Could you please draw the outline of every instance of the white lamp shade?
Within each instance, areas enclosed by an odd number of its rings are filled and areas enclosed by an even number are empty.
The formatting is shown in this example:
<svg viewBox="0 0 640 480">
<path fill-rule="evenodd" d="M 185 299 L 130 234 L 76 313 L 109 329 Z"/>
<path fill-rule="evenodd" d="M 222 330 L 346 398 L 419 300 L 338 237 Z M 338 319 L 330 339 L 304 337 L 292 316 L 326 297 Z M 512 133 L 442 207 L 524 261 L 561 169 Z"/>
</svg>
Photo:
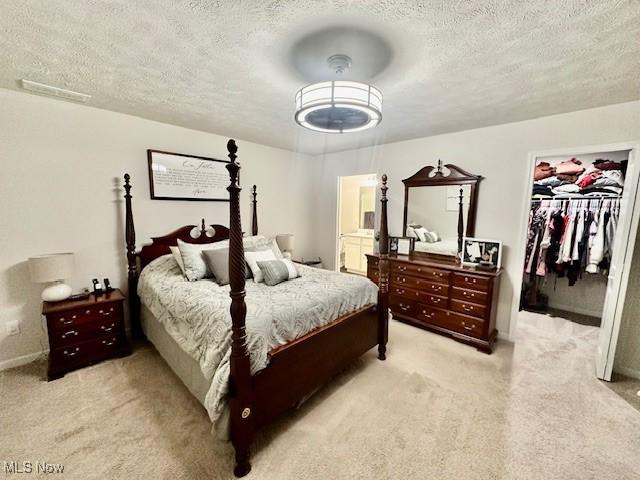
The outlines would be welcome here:
<svg viewBox="0 0 640 480">
<path fill-rule="evenodd" d="M 279 247 L 281 251 L 293 252 L 294 246 L 294 234 L 282 234 L 276 236 L 276 240 Z"/>
<path fill-rule="evenodd" d="M 73 253 L 56 253 L 31 257 L 28 261 L 31 279 L 35 283 L 45 283 L 57 281 L 69 278 L 73 275 L 74 267 L 74 257 Z"/>
</svg>

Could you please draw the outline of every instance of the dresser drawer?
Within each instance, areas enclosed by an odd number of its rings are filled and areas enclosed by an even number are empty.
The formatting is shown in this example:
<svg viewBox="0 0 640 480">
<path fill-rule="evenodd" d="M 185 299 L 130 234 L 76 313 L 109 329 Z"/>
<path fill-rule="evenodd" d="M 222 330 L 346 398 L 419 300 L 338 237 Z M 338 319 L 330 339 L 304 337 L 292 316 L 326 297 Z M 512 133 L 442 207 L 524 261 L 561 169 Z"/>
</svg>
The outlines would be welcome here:
<svg viewBox="0 0 640 480">
<path fill-rule="evenodd" d="M 400 275 L 393 272 L 390 276 L 390 282 L 392 287 L 406 287 L 416 289 L 420 289 L 425 282 L 425 281 L 418 278 L 406 275 Z"/>
<path fill-rule="evenodd" d="M 482 320 L 464 315 L 448 312 L 447 319 L 447 327 L 453 330 L 463 334 L 476 337 L 480 337 L 484 335 L 485 324 Z"/>
<path fill-rule="evenodd" d="M 101 321 L 105 319 L 118 318 L 122 318 L 122 305 L 119 301 L 118 303 L 111 303 L 98 306 L 93 306 L 75 310 L 71 310 L 59 313 L 54 313 L 47 315 L 48 327 L 53 331 L 67 330 L 74 327 L 90 322 Z"/>
<path fill-rule="evenodd" d="M 453 273 L 452 278 L 453 276 L 452 284 L 455 286 L 459 286 L 481 291 L 486 292 L 488 291 L 491 279 L 486 277 L 475 275 L 466 274 L 458 273 Z"/>
<path fill-rule="evenodd" d="M 424 281 L 421 285 L 422 293 L 429 294 L 435 294 L 441 296 L 448 296 L 449 292 L 449 286 L 445 284 L 436 283 L 427 281 Z"/>
<path fill-rule="evenodd" d="M 450 308 L 451 310 L 462 313 L 483 319 L 486 313 L 486 307 L 484 306 L 457 299 L 452 299 L 451 301 Z"/>
<path fill-rule="evenodd" d="M 71 325 L 66 328 L 53 330 L 50 334 L 50 346 L 52 349 L 86 341 L 91 340 L 98 336 L 106 334 L 120 334 L 124 331 L 123 328 L 121 316 L 111 317 L 107 316 L 90 322 L 81 323 L 77 325 Z"/>
<path fill-rule="evenodd" d="M 400 297 L 411 300 L 416 300 L 421 292 L 402 286 L 394 286 L 396 285 L 390 287 L 389 291 L 390 295 L 397 296 L 395 297 Z"/>
<path fill-rule="evenodd" d="M 444 326 L 446 323 L 446 318 L 447 312 L 444 310 L 420 303 L 416 304 L 416 317 L 420 320 L 432 324 L 440 326 Z"/>
<path fill-rule="evenodd" d="M 416 276 L 429 281 L 448 285 L 449 281 L 449 271 L 425 266 L 399 262 L 392 262 L 391 273 L 406 274 Z"/>
<path fill-rule="evenodd" d="M 476 291 L 464 288 L 456 287 L 451 288 L 451 298 L 458 299 L 471 302 L 478 304 L 484 305 L 488 305 L 489 298 L 487 292 Z"/>
<path fill-rule="evenodd" d="M 418 293 L 418 300 L 422 303 L 442 308 L 447 308 L 448 298 L 441 296 L 422 291 Z"/>
<path fill-rule="evenodd" d="M 380 283 L 379 282 L 379 271 L 377 267 L 373 268 L 369 267 L 367 271 L 367 276 L 370 280 L 376 284 Z"/>
<path fill-rule="evenodd" d="M 59 369 L 65 369 L 100 361 L 120 353 L 126 345 L 126 338 L 118 334 L 108 334 L 88 341 L 54 349 L 50 353 L 51 359 Z"/>
<path fill-rule="evenodd" d="M 409 316 L 414 316 L 416 307 L 416 301 L 393 295 L 390 295 L 389 299 L 389 303 L 391 311 L 395 312 Z"/>
</svg>

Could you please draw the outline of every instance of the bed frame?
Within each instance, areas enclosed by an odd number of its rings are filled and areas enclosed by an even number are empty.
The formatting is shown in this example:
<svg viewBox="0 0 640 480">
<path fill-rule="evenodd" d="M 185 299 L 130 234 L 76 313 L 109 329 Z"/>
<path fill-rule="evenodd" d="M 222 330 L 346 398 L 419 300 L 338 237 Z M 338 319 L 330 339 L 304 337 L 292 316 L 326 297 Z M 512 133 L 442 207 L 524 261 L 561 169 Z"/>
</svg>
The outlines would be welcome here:
<svg viewBox="0 0 640 480">
<path fill-rule="evenodd" d="M 192 225 L 184 226 L 164 236 L 152 238 L 152 243 L 136 252 L 130 177 L 125 173 L 126 233 L 126 248 L 128 267 L 128 280 L 132 333 L 139 338 L 143 337 L 140 319 L 140 301 L 137 295 L 138 273 L 152 260 L 170 252 L 169 246 L 177 245 L 177 240 L 200 244 L 229 240 L 229 263 L 232 330 L 229 395 L 230 409 L 230 437 L 235 450 L 235 476 L 242 477 L 250 472 L 250 447 L 256 430 L 275 419 L 344 369 L 357 358 L 377 345 L 379 360 L 385 360 L 388 335 L 388 296 L 389 274 L 387 212 L 387 176 L 382 175 L 380 237 L 379 288 L 377 305 L 365 307 L 338 318 L 328 324 L 271 351 L 269 366 L 251 376 L 249 355 L 245 342 L 245 321 L 246 315 L 245 292 L 245 267 L 240 210 L 240 188 L 238 181 L 240 166 L 237 162 L 237 146 L 234 140 L 229 140 L 227 147 L 230 161 L 226 167 L 230 175 L 230 207 L 229 228 L 216 224 L 210 225 L 214 233 L 202 221 L 197 238 L 191 237 L 191 232 L 199 227 Z M 255 184 L 252 190 L 252 235 L 258 234 L 257 215 L 257 194 Z"/>
</svg>

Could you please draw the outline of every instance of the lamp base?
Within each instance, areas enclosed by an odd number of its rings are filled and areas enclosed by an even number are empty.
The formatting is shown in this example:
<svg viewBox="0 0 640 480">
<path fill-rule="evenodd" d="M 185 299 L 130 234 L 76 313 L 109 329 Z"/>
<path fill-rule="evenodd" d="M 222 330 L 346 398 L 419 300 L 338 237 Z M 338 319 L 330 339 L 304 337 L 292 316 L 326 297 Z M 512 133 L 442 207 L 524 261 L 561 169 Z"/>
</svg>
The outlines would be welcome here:
<svg viewBox="0 0 640 480">
<path fill-rule="evenodd" d="M 43 301 L 56 302 L 68 299 L 71 295 L 72 291 L 72 287 L 61 282 L 56 282 L 43 290 L 41 297 Z"/>
</svg>

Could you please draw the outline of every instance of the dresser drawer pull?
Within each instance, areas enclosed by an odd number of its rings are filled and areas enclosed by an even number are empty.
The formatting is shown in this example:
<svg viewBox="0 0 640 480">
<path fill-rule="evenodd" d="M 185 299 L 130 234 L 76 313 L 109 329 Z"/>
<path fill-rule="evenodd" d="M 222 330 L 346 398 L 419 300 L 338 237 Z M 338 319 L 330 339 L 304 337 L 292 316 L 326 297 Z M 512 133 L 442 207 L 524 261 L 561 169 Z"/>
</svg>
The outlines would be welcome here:
<svg viewBox="0 0 640 480">
<path fill-rule="evenodd" d="M 405 292 L 405 290 L 403 289 L 396 288 L 396 293 L 400 295 L 403 295 Z"/>
<path fill-rule="evenodd" d="M 114 336 L 111 341 L 103 340 L 102 339 L 102 344 L 106 346 L 111 346 L 115 344 L 116 343 L 116 339 Z"/>
<path fill-rule="evenodd" d="M 402 277 L 397 277 L 397 281 L 402 283 L 406 283 L 406 278 Z"/>
<path fill-rule="evenodd" d="M 85 314 L 87 314 L 87 315 L 91 313 L 91 311 L 92 310 L 89 309 L 85 310 Z"/>
<path fill-rule="evenodd" d="M 475 284 L 476 283 L 476 279 L 474 278 L 464 277 L 465 282 L 467 283 L 471 283 Z"/>
<path fill-rule="evenodd" d="M 467 306 L 466 304 L 462 304 L 462 307 L 465 311 L 470 312 L 474 311 L 474 307 L 472 306 Z"/>
<path fill-rule="evenodd" d="M 403 272 L 406 271 L 406 267 L 404 266 L 398 266 L 397 268 L 398 270 Z"/>
<path fill-rule="evenodd" d="M 466 330 L 474 330 L 475 326 L 476 325 L 469 326 L 468 327 L 464 321 L 461 322 L 462 327 Z"/>
<path fill-rule="evenodd" d="M 79 347 L 74 347 L 76 348 L 72 351 L 65 350 L 64 349 L 63 354 L 69 357 L 75 356 L 75 355 L 79 353 Z"/>
<path fill-rule="evenodd" d="M 428 313 L 426 310 L 422 310 L 422 314 L 427 317 L 429 318 L 433 318 L 434 314 L 435 313 Z"/>
<path fill-rule="evenodd" d="M 73 319 L 67 319 L 63 317 L 62 316 L 59 320 L 62 324 L 67 325 L 73 324 Z"/>
<path fill-rule="evenodd" d="M 471 292 L 463 291 L 463 296 L 467 297 L 471 297 L 474 298 L 475 296 L 475 294 Z"/>
<path fill-rule="evenodd" d="M 442 290 L 442 286 L 431 285 L 431 287 L 433 290 L 440 291 Z"/>
<path fill-rule="evenodd" d="M 101 326 L 100 329 L 105 332 L 109 332 L 112 331 L 115 326 L 115 323 L 112 323 L 112 324 L 108 326 L 104 325 Z"/>
<path fill-rule="evenodd" d="M 78 332 L 74 330 L 71 330 L 62 334 L 61 333 L 61 338 L 64 339 L 71 336 L 77 336 L 78 334 Z"/>
<path fill-rule="evenodd" d="M 441 299 L 436 297 L 430 296 L 431 300 L 435 303 L 440 303 Z"/>
<path fill-rule="evenodd" d="M 403 311 L 407 311 L 411 308 L 409 307 L 411 306 L 400 303 L 399 305 L 400 309 L 402 309 Z"/>
</svg>

